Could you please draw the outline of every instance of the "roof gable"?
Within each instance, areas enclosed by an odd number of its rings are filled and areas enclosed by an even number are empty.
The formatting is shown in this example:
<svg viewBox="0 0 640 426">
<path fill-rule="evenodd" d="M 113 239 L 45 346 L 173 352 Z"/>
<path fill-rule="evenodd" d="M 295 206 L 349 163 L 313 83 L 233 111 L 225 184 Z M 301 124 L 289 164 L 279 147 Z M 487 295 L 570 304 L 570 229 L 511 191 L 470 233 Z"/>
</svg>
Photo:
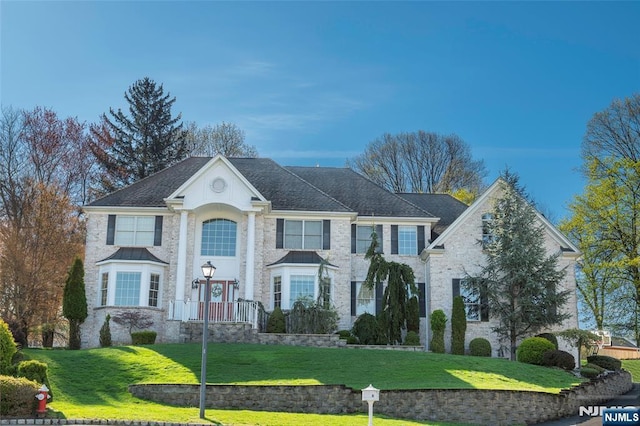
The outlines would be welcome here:
<svg viewBox="0 0 640 426">
<path fill-rule="evenodd" d="M 432 239 L 436 238 L 462 214 L 469 206 L 448 194 L 412 193 L 399 193 L 398 195 L 408 201 L 439 218 L 438 222 L 432 226 Z"/>
</svg>

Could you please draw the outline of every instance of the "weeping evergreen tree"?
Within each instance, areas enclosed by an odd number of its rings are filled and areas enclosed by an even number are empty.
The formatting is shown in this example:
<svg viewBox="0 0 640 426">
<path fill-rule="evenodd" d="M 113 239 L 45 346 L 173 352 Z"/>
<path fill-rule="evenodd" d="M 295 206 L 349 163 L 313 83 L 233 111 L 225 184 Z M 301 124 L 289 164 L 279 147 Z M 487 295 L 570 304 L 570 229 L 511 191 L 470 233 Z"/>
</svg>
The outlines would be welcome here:
<svg viewBox="0 0 640 426">
<path fill-rule="evenodd" d="M 84 270 L 82 261 L 78 258 L 76 258 L 68 274 L 64 289 L 63 298 L 63 316 L 68 319 L 70 327 L 69 330 L 69 349 L 80 349 L 81 343 L 80 326 L 88 316 L 84 279 Z"/>
<path fill-rule="evenodd" d="M 91 126 L 92 139 L 90 147 L 104 173 L 101 183 L 102 189 L 108 192 L 125 186 L 159 171 L 185 158 L 188 153 L 186 137 L 187 133 L 183 128 L 180 114 L 173 118 L 171 110 L 176 98 L 164 93 L 162 84 L 158 85 L 150 78 L 146 77 L 135 82 L 125 93 L 125 99 L 129 104 L 129 116 L 121 110 L 110 109 L 110 117 L 103 113 L 101 124 Z"/>
<path fill-rule="evenodd" d="M 547 327 L 559 324 L 570 316 L 560 309 L 567 301 L 570 291 L 561 291 L 558 287 L 567 272 L 557 266 L 560 252 L 548 255 L 545 246 L 545 230 L 526 194 L 519 184 L 518 177 L 507 170 L 501 175 L 503 193 L 494 206 L 489 231 L 493 237 L 484 248 L 486 255 L 486 262 L 478 275 L 466 277 L 465 284 L 471 292 L 485 293 L 490 314 L 497 324 L 492 329 L 499 338 L 510 345 L 511 359 L 515 360 L 517 339 L 534 334 Z"/>
<path fill-rule="evenodd" d="M 387 285 L 383 294 L 382 309 L 377 318 L 389 344 L 400 344 L 402 340 L 402 330 L 407 330 L 407 320 L 409 316 L 409 294 L 418 294 L 418 290 L 415 284 L 414 272 L 408 265 L 395 262 L 387 262 L 378 250 L 378 237 L 374 230 L 372 237 L 372 241 L 364 258 L 369 260 L 370 264 L 364 284 L 368 288 L 373 289 L 382 282 L 387 281 Z"/>
</svg>

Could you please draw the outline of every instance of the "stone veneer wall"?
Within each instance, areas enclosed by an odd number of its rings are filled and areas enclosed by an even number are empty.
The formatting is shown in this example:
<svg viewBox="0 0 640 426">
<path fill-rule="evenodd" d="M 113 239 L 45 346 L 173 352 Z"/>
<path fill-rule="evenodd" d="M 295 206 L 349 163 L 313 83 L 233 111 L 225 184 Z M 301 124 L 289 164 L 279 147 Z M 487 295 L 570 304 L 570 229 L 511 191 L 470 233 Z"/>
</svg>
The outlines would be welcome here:
<svg viewBox="0 0 640 426">
<path fill-rule="evenodd" d="M 374 404 L 374 412 L 396 418 L 494 425 L 505 425 L 541 422 L 578 413 L 580 406 L 597 405 L 631 389 L 632 385 L 630 372 L 621 371 L 598 378 L 557 394 L 550 394 L 537 392 L 463 389 L 459 390 L 384 390 L 380 392 L 380 400 Z M 208 408 L 331 414 L 367 412 L 367 404 L 361 400 L 361 391 L 340 385 L 294 386 L 207 385 L 206 404 Z M 180 406 L 199 406 L 199 385 L 146 384 L 129 386 L 129 391 L 135 396 L 143 399 Z"/>
</svg>

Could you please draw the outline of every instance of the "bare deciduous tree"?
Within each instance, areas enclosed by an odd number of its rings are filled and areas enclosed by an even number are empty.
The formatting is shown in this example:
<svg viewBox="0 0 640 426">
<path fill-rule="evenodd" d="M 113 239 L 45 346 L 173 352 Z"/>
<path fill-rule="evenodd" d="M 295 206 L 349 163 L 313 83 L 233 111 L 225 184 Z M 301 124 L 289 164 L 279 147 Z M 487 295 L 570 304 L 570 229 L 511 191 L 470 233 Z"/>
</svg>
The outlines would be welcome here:
<svg viewBox="0 0 640 426">
<path fill-rule="evenodd" d="M 210 125 L 200 128 L 197 127 L 196 123 L 188 123 L 187 128 L 187 142 L 191 155 L 212 156 L 219 154 L 229 157 L 258 157 L 258 153 L 255 147 L 245 143 L 245 133 L 236 124 L 223 122 L 212 127 Z"/>
<path fill-rule="evenodd" d="M 472 193 L 478 193 L 486 173 L 484 162 L 480 160 L 473 160 L 469 147 L 458 135 L 442 135 L 421 130 L 413 133 L 385 134 L 370 143 L 364 153 L 348 161 L 347 166 L 363 174 L 380 185 L 393 192 L 450 193 L 464 188 Z"/>
</svg>

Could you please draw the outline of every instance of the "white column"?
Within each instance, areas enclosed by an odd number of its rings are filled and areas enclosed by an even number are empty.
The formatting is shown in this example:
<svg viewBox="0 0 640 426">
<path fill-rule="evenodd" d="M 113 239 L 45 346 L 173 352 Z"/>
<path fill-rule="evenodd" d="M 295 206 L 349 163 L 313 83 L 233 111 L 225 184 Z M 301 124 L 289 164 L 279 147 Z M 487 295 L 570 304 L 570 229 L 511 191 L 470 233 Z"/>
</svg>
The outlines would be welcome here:
<svg viewBox="0 0 640 426">
<path fill-rule="evenodd" d="M 187 235 L 188 213 L 186 210 L 181 210 L 180 221 L 178 245 L 178 253 L 176 279 L 175 300 L 185 300 L 185 284 L 186 264 L 187 242 Z"/>
<path fill-rule="evenodd" d="M 245 281 L 245 299 L 249 300 L 253 300 L 254 296 L 254 266 L 255 260 L 254 256 L 255 250 L 255 212 L 248 212 L 248 217 L 246 249 L 246 258 Z"/>
</svg>

